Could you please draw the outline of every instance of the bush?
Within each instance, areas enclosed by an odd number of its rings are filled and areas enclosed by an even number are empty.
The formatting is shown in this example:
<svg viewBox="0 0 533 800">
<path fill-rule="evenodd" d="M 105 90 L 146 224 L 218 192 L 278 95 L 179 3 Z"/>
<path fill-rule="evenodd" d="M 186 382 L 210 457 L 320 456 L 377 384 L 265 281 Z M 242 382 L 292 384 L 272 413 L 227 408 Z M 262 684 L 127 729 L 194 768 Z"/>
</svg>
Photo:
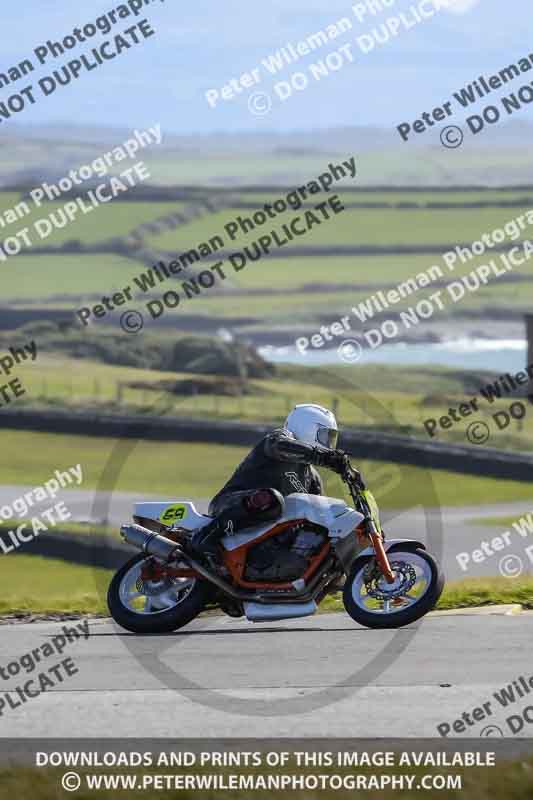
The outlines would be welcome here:
<svg viewBox="0 0 533 800">
<path fill-rule="evenodd" d="M 235 342 L 229 343 L 215 338 L 194 336 L 177 336 L 172 338 L 147 334 L 137 337 L 128 336 L 122 333 L 98 333 L 71 328 L 48 321 L 29 323 L 15 331 L 0 334 L 0 345 L 20 347 L 27 343 L 29 338 L 34 338 L 41 352 L 57 352 L 70 357 L 129 367 L 200 374 L 260 378 L 275 375 L 275 367 L 260 356 L 253 346 Z"/>
</svg>

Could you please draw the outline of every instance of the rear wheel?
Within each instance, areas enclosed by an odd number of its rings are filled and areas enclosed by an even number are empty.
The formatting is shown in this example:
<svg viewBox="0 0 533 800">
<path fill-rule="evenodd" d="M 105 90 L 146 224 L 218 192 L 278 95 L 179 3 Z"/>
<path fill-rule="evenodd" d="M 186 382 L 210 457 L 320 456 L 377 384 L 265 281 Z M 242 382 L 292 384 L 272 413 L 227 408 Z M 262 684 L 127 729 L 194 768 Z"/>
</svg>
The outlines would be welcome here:
<svg viewBox="0 0 533 800">
<path fill-rule="evenodd" d="M 388 556 L 391 568 L 395 576 L 395 582 L 390 584 L 386 581 L 374 559 L 368 556 L 357 559 L 346 581 L 343 593 L 343 600 L 346 611 L 355 621 L 369 628 L 399 628 L 417 621 L 435 606 L 443 591 L 445 579 L 440 567 L 432 556 L 426 551 L 420 548 L 410 548 L 403 545 L 401 550 L 389 551 Z"/>
<path fill-rule="evenodd" d="M 143 579 L 143 568 L 154 558 L 140 553 L 128 561 L 114 576 L 108 589 L 108 606 L 113 619 L 122 627 L 135 633 L 167 633 L 182 627 L 190 622 L 203 611 L 209 596 L 209 587 L 205 581 L 195 577 L 179 578 L 165 576 L 152 580 Z"/>
</svg>

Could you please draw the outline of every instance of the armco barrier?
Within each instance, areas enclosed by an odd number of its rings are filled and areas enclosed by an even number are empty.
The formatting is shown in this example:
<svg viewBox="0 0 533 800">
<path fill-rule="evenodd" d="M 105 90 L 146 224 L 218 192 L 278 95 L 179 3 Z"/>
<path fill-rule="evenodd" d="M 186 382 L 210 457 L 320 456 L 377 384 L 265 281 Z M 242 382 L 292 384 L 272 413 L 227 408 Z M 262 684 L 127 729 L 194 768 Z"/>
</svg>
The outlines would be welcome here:
<svg viewBox="0 0 533 800">
<path fill-rule="evenodd" d="M 184 442 L 202 442 L 249 447 L 256 443 L 272 426 L 231 421 L 217 421 L 170 417 L 97 414 L 88 410 L 79 411 L 49 410 L 38 412 L 22 409 L 3 409 L 0 413 L 0 428 L 82 435 Z M 495 478 L 528 482 L 533 481 L 533 456 L 519 452 L 503 451 L 491 448 L 455 445 L 431 442 L 361 429 L 352 428 L 343 432 L 340 438 L 340 446 L 349 452 L 354 458 L 384 461 Z"/>
</svg>

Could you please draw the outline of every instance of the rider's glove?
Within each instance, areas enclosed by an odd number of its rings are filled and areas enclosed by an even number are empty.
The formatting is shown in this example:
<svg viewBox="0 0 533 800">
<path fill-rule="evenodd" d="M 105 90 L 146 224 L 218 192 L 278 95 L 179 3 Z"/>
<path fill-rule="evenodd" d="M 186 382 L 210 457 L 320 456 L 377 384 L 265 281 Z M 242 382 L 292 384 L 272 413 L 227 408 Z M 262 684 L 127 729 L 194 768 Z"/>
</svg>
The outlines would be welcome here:
<svg viewBox="0 0 533 800">
<path fill-rule="evenodd" d="M 349 464 L 349 458 L 345 452 L 341 450 L 327 450 L 325 451 L 317 451 L 319 462 L 316 466 L 324 466 L 342 475 L 346 470 Z"/>
</svg>

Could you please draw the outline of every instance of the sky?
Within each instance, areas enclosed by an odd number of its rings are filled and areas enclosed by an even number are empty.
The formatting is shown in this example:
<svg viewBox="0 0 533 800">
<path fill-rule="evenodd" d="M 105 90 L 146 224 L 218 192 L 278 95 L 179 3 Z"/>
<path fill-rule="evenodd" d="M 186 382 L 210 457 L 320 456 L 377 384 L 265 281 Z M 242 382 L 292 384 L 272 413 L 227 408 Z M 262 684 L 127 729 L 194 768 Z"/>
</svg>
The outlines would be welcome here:
<svg viewBox="0 0 533 800">
<path fill-rule="evenodd" d="M 200 0 L 178 3 L 173 0 L 153 0 L 139 16 L 121 20 L 106 37 L 102 34 L 40 67 L 33 51 L 49 39 L 58 40 L 121 4 L 96 0 L 81 10 L 68 0 L 25 0 L 22 15 L 18 4 L 6 4 L 2 11 L 4 31 L 0 73 L 30 57 L 38 68 L 32 74 L 0 90 L 0 104 L 28 84 L 36 85 L 40 78 L 146 17 L 156 34 L 89 73 L 84 71 L 78 80 L 46 97 L 36 88 L 37 102 L 11 117 L 18 123 L 71 123 L 93 125 L 143 127 L 160 123 L 165 131 L 181 134 L 244 131 L 284 131 L 364 125 L 396 126 L 438 106 L 479 75 L 490 75 L 532 53 L 530 0 L 514 0 L 504 6 L 500 0 L 456 0 L 455 8 L 444 9 L 415 25 L 412 8 L 432 0 L 398 0 L 382 13 L 358 19 L 350 1 L 338 0 Z M 347 16 L 353 28 L 272 77 L 260 62 L 290 42 L 294 45 Z M 356 39 L 364 35 L 367 49 L 373 30 L 401 13 L 413 24 L 408 30 L 401 22 L 397 35 L 384 44 L 377 43 L 366 53 Z M 256 68 L 259 72 L 259 82 L 224 101 L 220 95 L 225 84 Z M 331 54 L 331 70 L 317 81 L 310 66 Z M 304 74 L 305 88 L 291 88 L 293 73 Z M 209 89 L 220 93 L 212 108 L 205 98 Z M 522 76 L 513 88 L 532 82 L 532 74 Z M 520 119 L 531 119 L 532 105 L 520 111 Z M 11 120 L 1 120 L 0 132 L 8 132 Z"/>
</svg>

